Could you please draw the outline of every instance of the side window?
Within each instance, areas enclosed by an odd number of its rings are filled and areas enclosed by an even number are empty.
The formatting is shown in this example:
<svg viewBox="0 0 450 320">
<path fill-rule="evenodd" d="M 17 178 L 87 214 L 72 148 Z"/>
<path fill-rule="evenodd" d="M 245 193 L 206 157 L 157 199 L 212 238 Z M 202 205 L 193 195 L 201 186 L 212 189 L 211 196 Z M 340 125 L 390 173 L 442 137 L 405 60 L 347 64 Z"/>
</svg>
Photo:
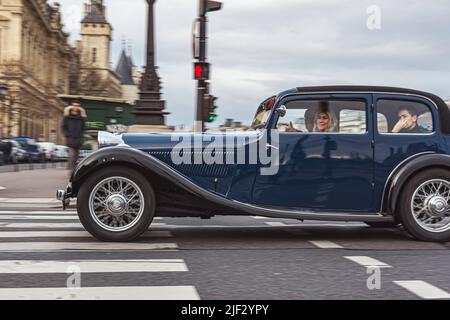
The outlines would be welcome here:
<svg viewBox="0 0 450 320">
<path fill-rule="evenodd" d="M 431 110 L 426 104 L 418 102 L 389 99 L 382 99 L 377 101 L 377 127 L 379 133 L 416 134 L 424 134 L 433 132 L 434 129 Z"/>
<path fill-rule="evenodd" d="M 378 112 L 377 115 L 378 132 L 383 133 L 387 133 L 388 131 L 388 124 L 386 116 L 383 114 Z"/>
<path fill-rule="evenodd" d="M 339 128 L 339 132 L 357 133 L 366 132 L 366 112 L 363 110 L 359 110 L 341 109 L 339 118 L 340 120 Z"/>
<path fill-rule="evenodd" d="M 325 133 L 365 133 L 367 130 L 367 109 L 365 101 L 355 100 L 333 100 L 306 100 L 290 101 L 285 104 L 287 111 L 285 116 L 278 119 L 277 129 L 281 132 L 302 132 L 306 133 L 310 132 Z"/>
</svg>

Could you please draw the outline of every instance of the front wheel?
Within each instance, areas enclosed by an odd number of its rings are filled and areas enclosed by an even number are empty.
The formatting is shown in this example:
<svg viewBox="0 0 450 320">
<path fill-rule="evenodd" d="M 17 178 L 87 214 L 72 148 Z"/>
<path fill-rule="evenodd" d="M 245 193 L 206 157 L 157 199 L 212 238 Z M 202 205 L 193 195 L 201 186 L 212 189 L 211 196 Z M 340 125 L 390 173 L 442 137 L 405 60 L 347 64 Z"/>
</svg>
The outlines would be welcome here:
<svg viewBox="0 0 450 320">
<path fill-rule="evenodd" d="M 102 169 L 91 177 L 83 184 L 78 193 L 77 205 L 78 213 L 81 222 L 88 232 L 98 239 L 104 241 L 130 241 L 138 237 L 147 230 L 153 219 L 155 210 L 155 197 L 153 189 L 149 182 L 140 174 L 136 171 L 126 167 L 113 167 Z"/>
<path fill-rule="evenodd" d="M 400 197 L 399 212 L 402 225 L 412 235 L 420 240 L 426 241 L 443 242 L 450 241 L 450 172 L 443 169 L 431 169 L 419 173 L 409 180 Z"/>
</svg>

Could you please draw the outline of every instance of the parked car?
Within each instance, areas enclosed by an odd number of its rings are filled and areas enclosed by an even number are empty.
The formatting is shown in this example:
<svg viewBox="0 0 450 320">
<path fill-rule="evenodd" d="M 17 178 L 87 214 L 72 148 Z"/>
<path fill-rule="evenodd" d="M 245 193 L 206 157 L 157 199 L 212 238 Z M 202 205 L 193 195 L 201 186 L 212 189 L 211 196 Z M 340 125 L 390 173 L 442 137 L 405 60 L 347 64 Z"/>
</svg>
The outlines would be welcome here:
<svg viewBox="0 0 450 320">
<path fill-rule="evenodd" d="M 84 227 L 96 238 L 107 241 L 125 241 L 134 239 L 146 231 L 155 216 L 195 216 L 207 218 L 216 215 L 258 215 L 276 218 L 290 218 L 303 220 L 362 221 L 373 227 L 403 225 L 404 229 L 417 239 L 429 241 L 450 241 L 450 110 L 441 98 L 429 93 L 402 88 L 362 86 L 333 86 L 329 87 L 305 87 L 288 90 L 265 100 L 258 108 L 249 131 L 220 134 L 131 134 L 115 135 L 99 132 L 99 143 L 104 146 L 81 161 L 73 172 L 67 190 L 59 190 L 57 195 L 65 204 L 68 199 L 77 197 L 78 215 Z"/>
<path fill-rule="evenodd" d="M 54 152 L 54 156 L 56 160 L 66 160 L 68 159 L 69 151 L 68 147 L 63 145 L 55 145 Z"/>
<path fill-rule="evenodd" d="M 29 162 L 29 158 L 30 156 L 28 152 L 24 149 L 20 143 L 15 140 L 9 140 L 12 144 L 12 153 L 11 155 L 13 164 L 14 163 L 25 162 Z"/>
<path fill-rule="evenodd" d="M 46 160 L 48 161 L 52 161 L 56 160 L 55 153 L 55 144 L 50 142 L 38 142 L 37 144 L 41 151 L 44 152 Z"/>
<path fill-rule="evenodd" d="M 0 139 L 0 165 L 2 165 L 6 162 L 5 159 L 6 142 L 6 141 Z"/>
<path fill-rule="evenodd" d="M 45 162 L 45 153 L 39 149 L 35 139 L 23 137 L 18 137 L 13 139 L 18 142 L 21 146 L 23 150 L 25 150 L 28 155 L 28 160 L 34 162 Z"/>
</svg>

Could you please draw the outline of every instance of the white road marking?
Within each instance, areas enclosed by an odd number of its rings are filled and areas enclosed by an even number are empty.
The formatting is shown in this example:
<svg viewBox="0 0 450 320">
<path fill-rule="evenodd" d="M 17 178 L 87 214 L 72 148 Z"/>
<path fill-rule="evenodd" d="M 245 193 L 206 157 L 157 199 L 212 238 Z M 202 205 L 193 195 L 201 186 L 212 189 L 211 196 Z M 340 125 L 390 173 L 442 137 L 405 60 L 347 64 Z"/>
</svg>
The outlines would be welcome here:
<svg viewBox="0 0 450 320">
<path fill-rule="evenodd" d="M 87 231 L 60 231 L 56 230 L 54 231 L 0 231 L 0 238 L 54 238 L 59 237 L 78 238 L 82 237 L 93 238 Z M 159 231 L 153 230 L 155 231 L 148 231 L 140 237 L 153 237 L 157 238 L 162 237 L 173 237 L 172 233 L 169 231 Z"/>
<path fill-rule="evenodd" d="M 5 190 L 7 188 L 0 186 L 0 191 Z"/>
<path fill-rule="evenodd" d="M 20 218 L 23 217 L 30 217 L 30 219 L 34 219 L 41 218 L 45 215 L 50 216 L 54 219 L 56 219 L 52 216 L 70 217 L 73 216 L 78 217 L 77 211 L 0 211 L 0 219 L 7 219 L 3 217 L 9 215 L 14 215 Z M 162 217 L 154 217 L 153 221 L 154 220 L 161 220 L 164 218 Z M 36 214 L 36 218 L 34 218 L 35 216 Z"/>
<path fill-rule="evenodd" d="M 270 219 L 270 218 L 263 216 L 251 216 L 255 219 L 260 220 Z"/>
<path fill-rule="evenodd" d="M 366 256 L 346 256 L 343 258 L 345 258 L 354 262 L 355 262 L 360 265 L 367 267 L 373 267 L 390 268 L 391 266 L 376 259 Z"/>
<path fill-rule="evenodd" d="M 23 251 L 21 252 L 38 251 L 75 251 L 108 250 L 174 250 L 178 248 L 177 243 L 145 243 L 141 242 L 129 243 L 124 243 L 118 242 L 114 243 L 106 242 L 0 242 L 0 252 Z"/>
<path fill-rule="evenodd" d="M 146 286 L 141 287 L 86 287 L 78 289 L 60 288 L 8 288 L 0 289 L 0 300 L 53 300 L 57 299 L 72 300 L 162 300 L 200 300 L 200 296 L 194 286 Z"/>
<path fill-rule="evenodd" d="M 409 281 L 392 281 L 402 287 L 406 289 L 412 293 L 424 299 L 450 299 L 450 293 L 443 290 L 424 281 L 418 280 L 413 280 Z"/>
<path fill-rule="evenodd" d="M 52 210 L 46 211 L 27 211 L 9 210 L 2 210 L 1 212 L 0 210 L 0 214 L 26 214 L 31 215 L 35 214 L 39 215 L 46 214 L 65 215 L 77 214 L 77 211 L 72 210 L 60 211 L 50 211 Z"/>
<path fill-rule="evenodd" d="M 47 204 L 58 204 L 62 202 L 54 198 L 0 198 L 0 202 L 7 203 L 28 203 Z"/>
<path fill-rule="evenodd" d="M 288 225 L 282 222 L 265 222 L 265 224 L 270 226 L 277 227 L 281 227 L 288 226 Z"/>
<path fill-rule="evenodd" d="M 78 220 L 78 215 L 63 215 L 65 216 L 59 215 L 40 215 L 42 216 L 34 215 L 5 215 L 0 214 L 0 220 Z"/>
<path fill-rule="evenodd" d="M 183 259 L 138 259 L 134 260 L 85 260 L 71 261 L 19 260 L 0 261 L 0 274 L 20 274 L 62 273 L 66 273 L 70 266 L 74 266 L 78 267 L 81 273 L 101 273 L 124 272 L 187 272 L 188 269 Z"/>
<path fill-rule="evenodd" d="M 76 222 L 70 223 L 62 223 L 48 222 L 44 221 L 27 223 L 28 222 L 1 222 L 0 220 L 0 227 L 7 228 L 60 228 L 75 229 L 84 228 L 81 223 Z M 157 227 L 164 226 L 167 224 L 163 223 L 153 223 L 149 226 L 152 227 Z"/>
<path fill-rule="evenodd" d="M 310 243 L 319 248 L 326 249 L 337 249 L 344 248 L 341 246 L 333 242 L 324 240 L 317 240 L 313 241 L 309 241 Z"/>
</svg>

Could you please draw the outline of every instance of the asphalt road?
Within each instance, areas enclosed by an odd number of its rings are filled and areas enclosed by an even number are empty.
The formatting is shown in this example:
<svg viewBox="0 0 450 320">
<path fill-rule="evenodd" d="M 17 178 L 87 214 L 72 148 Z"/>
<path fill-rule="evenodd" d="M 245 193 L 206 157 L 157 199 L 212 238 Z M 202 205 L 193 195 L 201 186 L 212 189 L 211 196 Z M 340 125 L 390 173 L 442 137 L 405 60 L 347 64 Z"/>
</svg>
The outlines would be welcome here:
<svg viewBox="0 0 450 320">
<path fill-rule="evenodd" d="M 375 229 L 359 223 L 301 222 L 293 220 L 246 217 L 218 217 L 208 220 L 181 218 L 157 218 L 145 235 L 133 243 L 107 243 L 95 241 L 80 225 L 74 210 L 63 212 L 52 209 L 0 209 L 0 299 L 35 298 L 63 298 L 180 299 L 200 299 L 205 300 L 228 299 L 427 299 L 450 299 L 450 274 L 447 269 L 450 264 L 450 243 L 441 244 L 414 241 L 401 229 Z M 66 288 L 69 280 L 69 286 L 81 285 L 81 289 L 70 290 Z"/>
</svg>

